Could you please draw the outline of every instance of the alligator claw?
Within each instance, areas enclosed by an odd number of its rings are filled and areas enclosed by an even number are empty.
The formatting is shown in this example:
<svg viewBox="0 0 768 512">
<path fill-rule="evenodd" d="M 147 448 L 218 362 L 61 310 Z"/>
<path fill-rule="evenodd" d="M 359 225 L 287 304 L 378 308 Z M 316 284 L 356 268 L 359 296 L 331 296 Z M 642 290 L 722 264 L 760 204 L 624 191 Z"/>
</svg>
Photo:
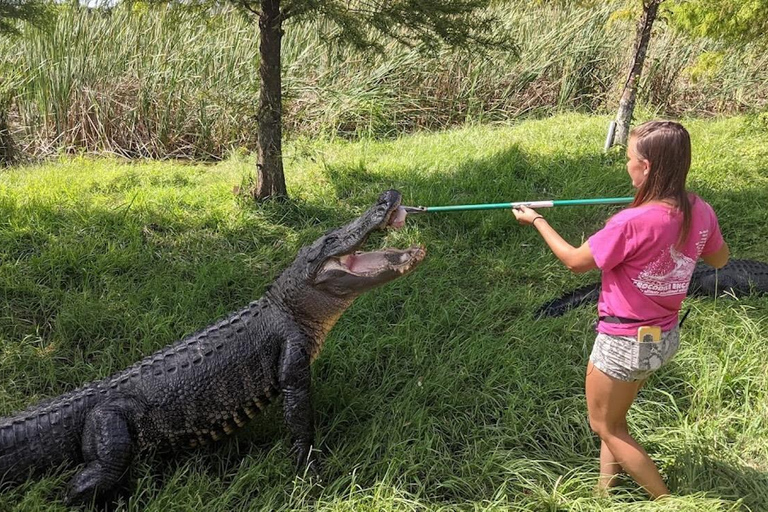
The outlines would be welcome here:
<svg viewBox="0 0 768 512">
<path fill-rule="evenodd" d="M 320 480 L 320 462 L 318 458 L 319 450 L 313 448 L 312 445 L 307 445 L 296 443 L 293 450 L 296 455 L 296 459 L 295 470 L 297 475 L 315 480 Z"/>
<path fill-rule="evenodd" d="M 321 465 L 318 459 L 313 459 L 307 463 L 302 472 L 297 473 L 297 475 L 301 475 L 303 479 L 318 483 L 322 482 L 321 469 Z"/>
</svg>

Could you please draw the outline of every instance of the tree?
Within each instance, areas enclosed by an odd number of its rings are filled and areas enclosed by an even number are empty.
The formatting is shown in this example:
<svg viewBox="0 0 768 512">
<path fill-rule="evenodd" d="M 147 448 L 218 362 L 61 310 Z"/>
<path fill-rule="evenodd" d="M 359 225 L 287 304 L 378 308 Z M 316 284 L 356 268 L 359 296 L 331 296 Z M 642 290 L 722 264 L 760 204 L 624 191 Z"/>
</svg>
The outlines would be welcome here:
<svg viewBox="0 0 768 512">
<path fill-rule="evenodd" d="M 48 2 L 41 0 L 0 0 L 0 36 L 11 35 L 16 35 L 20 34 L 18 22 L 27 22 L 36 26 L 41 26 L 50 20 L 52 9 Z"/>
<path fill-rule="evenodd" d="M 612 138 L 609 134 L 606 147 L 617 144 L 626 146 L 637 95 L 637 89 L 648 48 L 653 24 L 657 17 L 659 6 L 663 0 L 642 0 L 643 12 L 637 26 L 633 56 L 627 77 L 622 93 L 615 123 L 615 131 Z"/>
<path fill-rule="evenodd" d="M 383 40 L 395 40 L 407 45 L 417 45 L 428 50 L 434 50 L 440 45 L 463 46 L 475 43 L 482 46 L 504 43 L 490 35 L 495 19 L 484 9 L 491 0 L 228 0 L 258 20 L 260 35 L 260 90 L 258 110 L 258 149 L 257 180 L 250 192 L 255 200 L 287 196 L 282 159 L 282 111 L 281 44 L 286 22 L 307 19 L 311 17 L 328 21 L 324 26 L 330 27 L 324 36 L 364 50 L 381 50 Z"/>
<path fill-rule="evenodd" d="M 764 44 L 768 42 L 768 0 L 687 0 L 676 5 L 673 11 L 672 21 L 678 27 L 692 35 L 719 39 L 731 43 L 737 44 L 755 42 Z"/>
<path fill-rule="evenodd" d="M 673 27 L 695 37 L 709 37 L 733 45 L 752 43 L 768 45 L 768 0 L 676 0 L 666 3 L 665 17 Z M 622 93 L 613 136 L 609 133 L 606 149 L 613 144 L 626 145 L 637 92 L 637 87 L 650 40 L 652 26 L 659 13 L 659 7 L 663 0 L 643 0 L 643 13 L 638 25 L 632 64 Z"/>
<path fill-rule="evenodd" d="M 37 26 L 42 26 L 49 22 L 53 12 L 49 4 L 41 0 L 0 0 L 0 37 L 14 37 L 20 34 L 19 25 L 24 22 Z M 10 106 L 12 94 L 6 76 L 5 63 L 0 63 L 0 165 L 10 165 L 15 159 L 15 154 L 13 142 L 8 125 L 8 111 Z"/>
</svg>

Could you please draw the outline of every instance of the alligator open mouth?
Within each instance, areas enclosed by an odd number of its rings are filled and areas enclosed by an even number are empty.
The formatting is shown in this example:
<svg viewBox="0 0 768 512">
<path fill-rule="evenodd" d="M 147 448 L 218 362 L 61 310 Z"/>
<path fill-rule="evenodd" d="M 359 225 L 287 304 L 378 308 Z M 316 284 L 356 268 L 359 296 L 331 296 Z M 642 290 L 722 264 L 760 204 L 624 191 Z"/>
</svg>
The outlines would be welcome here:
<svg viewBox="0 0 768 512">
<path fill-rule="evenodd" d="M 402 274 L 408 270 L 414 263 L 419 262 L 423 259 L 426 253 L 423 247 L 419 245 L 414 245 L 405 250 L 401 250 L 393 248 L 386 248 L 378 251 L 364 252 L 357 251 L 352 254 L 342 256 L 336 259 L 337 264 L 348 272 L 360 276 L 369 276 L 377 274 L 387 270 L 395 270 Z"/>
<path fill-rule="evenodd" d="M 385 283 L 410 271 L 424 259 L 426 254 L 425 248 L 420 245 L 414 245 L 406 249 L 401 249 L 389 247 L 373 251 L 364 251 L 358 250 L 366 243 L 369 233 L 366 233 L 355 246 L 350 248 L 348 252 L 339 254 L 327 259 L 323 265 L 319 282 L 335 281 L 351 288 L 360 287 L 366 289 L 370 287 Z M 401 228 L 405 224 L 406 211 L 401 207 L 399 197 L 395 204 L 391 204 L 382 222 L 375 229 Z"/>
<path fill-rule="evenodd" d="M 325 271 L 333 268 L 342 269 L 352 275 L 372 277 L 388 271 L 392 271 L 402 274 L 408 271 L 416 264 L 423 260 L 426 254 L 424 247 L 420 245 L 413 245 L 407 249 L 387 248 L 374 251 L 364 252 L 359 250 L 329 259 L 325 266 Z M 405 225 L 406 211 L 399 205 L 390 211 L 382 224 L 381 229 L 393 228 L 397 229 Z M 364 244 L 366 240 L 362 240 L 360 245 Z"/>
</svg>

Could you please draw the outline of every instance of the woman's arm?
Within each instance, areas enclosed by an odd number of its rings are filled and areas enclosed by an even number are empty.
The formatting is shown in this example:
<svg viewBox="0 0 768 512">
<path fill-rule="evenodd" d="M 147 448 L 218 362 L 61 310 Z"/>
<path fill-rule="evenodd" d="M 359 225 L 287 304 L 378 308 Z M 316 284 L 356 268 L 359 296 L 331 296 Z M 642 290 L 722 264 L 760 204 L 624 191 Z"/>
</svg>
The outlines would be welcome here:
<svg viewBox="0 0 768 512">
<path fill-rule="evenodd" d="M 523 206 L 513 209 L 513 213 L 520 224 L 532 224 L 537 230 L 555 255 L 567 268 L 575 273 L 583 273 L 597 268 L 595 261 L 587 241 L 578 248 L 574 247 L 567 242 L 547 223 L 546 219 L 534 210 Z"/>
<path fill-rule="evenodd" d="M 721 248 L 716 251 L 705 256 L 703 254 L 701 257 L 704 262 L 716 268 L 721 268 L 728 262 L 730 254 L 729 249 L 727 243 L 723 242 Z M 537 223 L 541 223 L 540 219 Z"/>
</svg>

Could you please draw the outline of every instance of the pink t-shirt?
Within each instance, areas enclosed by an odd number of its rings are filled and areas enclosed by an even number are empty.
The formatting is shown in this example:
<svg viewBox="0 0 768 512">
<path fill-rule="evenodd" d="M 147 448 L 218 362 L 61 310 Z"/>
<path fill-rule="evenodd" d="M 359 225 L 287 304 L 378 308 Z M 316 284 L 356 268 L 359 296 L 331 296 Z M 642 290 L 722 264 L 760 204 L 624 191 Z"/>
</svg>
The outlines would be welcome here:
<svg viewBox="0 0 768 512">
<path fill-rule="evenodd" d="M 679 310 L 684 299 L 697 261 L 700 256 L 715 252 L 721 248 L 723 240 L 715 213 L 709 204 L 694 194 L 688 194 L 691 205 L 691 226 L 688 239 L 680 251 L 675 248 L 684 215 L 677 210 L 662 204 L 645 205 L 621 211 L 608 220 L 605 227 L 590 237 L 588 243 L 597 266 L 602 270 L 602 289 L 598 303 L 598 316 L 612 316 L 641 320 L 637 323 L 611 323 L 600 321 L 597 327 L 598 332 L 616 335 L 635 335 L 640 325 L 657 325 L 668 331 L 677 324 Z"/>
</svg>

